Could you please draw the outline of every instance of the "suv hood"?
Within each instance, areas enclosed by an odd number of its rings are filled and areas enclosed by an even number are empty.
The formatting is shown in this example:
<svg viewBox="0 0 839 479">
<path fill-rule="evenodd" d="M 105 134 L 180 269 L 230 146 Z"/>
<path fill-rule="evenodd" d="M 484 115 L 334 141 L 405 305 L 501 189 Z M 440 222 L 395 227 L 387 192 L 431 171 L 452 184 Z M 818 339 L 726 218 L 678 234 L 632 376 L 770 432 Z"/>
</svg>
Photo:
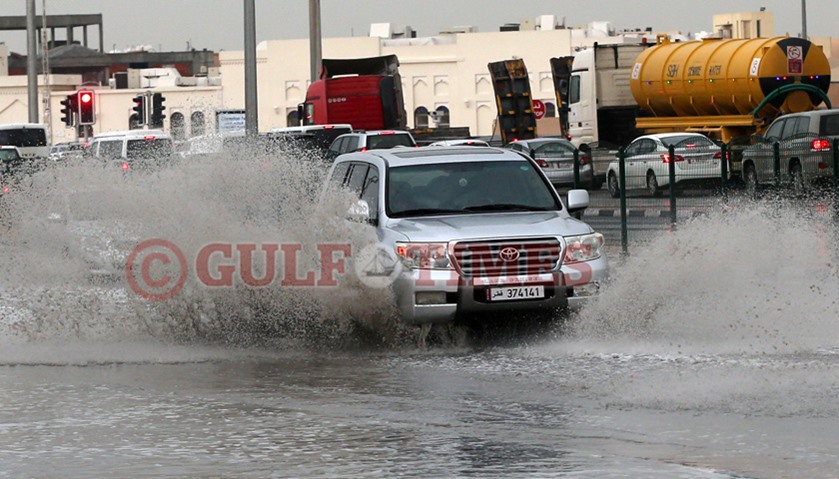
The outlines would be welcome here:
<svg viewBox="0 0 839 479">
<path fill-rule="evenodd" d="M 439 216 L 403 219 L 392 219 L 388 221 L 387 228 L 406 236 L 409 241 L 438 241 L 447 242 L 452 240 L 502 238 L 582 235 L 593 231 L 589 225 L 572 217 L 567 216 L 557 211 L 546 212 L 519 212 L 485 213 L 461 215 Z"/>
</svg>

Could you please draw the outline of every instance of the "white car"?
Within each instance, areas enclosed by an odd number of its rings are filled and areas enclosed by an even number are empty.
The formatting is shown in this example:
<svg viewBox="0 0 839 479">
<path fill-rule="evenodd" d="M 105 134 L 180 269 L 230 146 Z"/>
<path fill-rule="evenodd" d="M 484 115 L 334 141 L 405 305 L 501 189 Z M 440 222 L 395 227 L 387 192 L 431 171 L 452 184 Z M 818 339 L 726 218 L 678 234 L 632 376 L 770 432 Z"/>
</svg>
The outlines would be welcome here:
<svg viewBox="0 0 839 479">
<path fill-rule="evenodd" d="M 697 133 L 666 133 L 645 135 L 635 139 L 625 150 L 625 190 L 646 190 L 651 196 L 659 196 L 670 184 L 669 169 L 670 157 L 669 146 L 674 146 L 675 180 L 676 187 L 680 187 L 690 183 L 709 183 L 721 181 L 721 148 L 705 136 Z M 610 195 L 614 198 L 620 197 L 619 163 L 616 159 L 610 163 L 607 172 L 607 184 Z"/>
</svg>

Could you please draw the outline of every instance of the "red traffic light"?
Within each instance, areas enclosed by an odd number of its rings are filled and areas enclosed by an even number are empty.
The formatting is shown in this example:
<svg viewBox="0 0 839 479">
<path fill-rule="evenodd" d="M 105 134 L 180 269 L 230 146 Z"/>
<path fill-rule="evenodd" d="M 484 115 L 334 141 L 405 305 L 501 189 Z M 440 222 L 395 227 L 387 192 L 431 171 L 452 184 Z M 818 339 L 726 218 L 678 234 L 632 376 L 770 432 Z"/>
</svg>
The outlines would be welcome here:
<svg viewBox="0 0 839 479">
<path fill-rule="evenodd" d="M 89 90 L 82 90 L 77 93 L 78 117 L 78 124 L 83 125 L 91 125 L 95 123 L 95 109 L 94 105 L 95 101 L 94 92 Z"/>
</svg>

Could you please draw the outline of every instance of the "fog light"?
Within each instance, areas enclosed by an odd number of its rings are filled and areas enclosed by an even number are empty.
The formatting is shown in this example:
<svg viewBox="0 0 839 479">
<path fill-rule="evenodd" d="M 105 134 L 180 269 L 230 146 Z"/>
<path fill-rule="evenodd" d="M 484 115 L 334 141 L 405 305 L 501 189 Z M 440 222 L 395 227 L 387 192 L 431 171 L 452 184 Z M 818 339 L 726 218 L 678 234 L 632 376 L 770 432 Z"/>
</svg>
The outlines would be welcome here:
<svg viewBox="0 0 839 479">
<path fill-rule="evenodd" d="M 568 296 L 581 297 L 585 297 L 596 296 L 599 292 L 600 287 L 599 282 L 593 282 L 580 285 L 575 285 L 571 289 L 573 293 Z"/>
<path fill-rule="evenodd" d="M 441 304 L 446 304 L 446 292 L 416 292 L 415 295 L 415 303 L 418 305 Z"/>
</svg>

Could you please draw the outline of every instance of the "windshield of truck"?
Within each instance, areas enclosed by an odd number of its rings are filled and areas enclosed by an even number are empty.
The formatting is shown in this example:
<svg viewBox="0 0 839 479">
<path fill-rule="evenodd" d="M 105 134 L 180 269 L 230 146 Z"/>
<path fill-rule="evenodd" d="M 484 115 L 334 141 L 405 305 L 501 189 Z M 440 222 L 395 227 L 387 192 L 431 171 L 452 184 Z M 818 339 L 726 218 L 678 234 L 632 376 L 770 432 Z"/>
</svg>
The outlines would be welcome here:
<svg viewBox="0 0 839 479">
<path fill-rule="evenodd" d="M 530 161 L 463 161 L 415 165 L 390 168 L 387 175 L 387 211 L 389 216 L 394 217 L 505 211 L 536 211 L 561 210 L 561 205 L 553 191 Z"/>
<path fill-rule="evenodd" d="M 384 134 L 380 135 L 372 135 L 367 137 L 367 149 L 387 149 L 399 146 L 412 147 L 416 145 L 410 136 L 405 134 Z"/>
</svg>

